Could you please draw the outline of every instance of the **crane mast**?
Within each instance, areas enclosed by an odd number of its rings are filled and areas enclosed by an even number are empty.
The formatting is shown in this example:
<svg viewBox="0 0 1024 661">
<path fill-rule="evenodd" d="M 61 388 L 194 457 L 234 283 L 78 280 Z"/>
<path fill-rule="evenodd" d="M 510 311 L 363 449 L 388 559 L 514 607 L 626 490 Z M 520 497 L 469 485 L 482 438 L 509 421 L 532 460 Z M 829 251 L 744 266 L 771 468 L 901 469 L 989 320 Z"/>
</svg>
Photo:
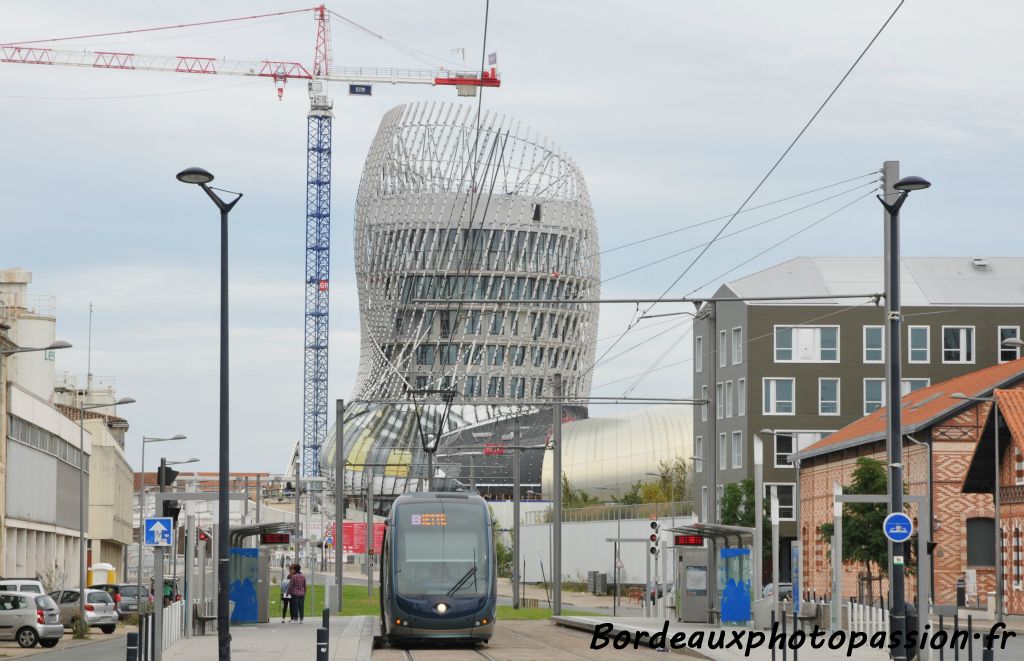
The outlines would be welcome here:
<svg viewBox="0 0 1024 661">
<path fill-rule="evenodd" d="M 317 36 L 312 77 L 308 84 L 310 108 L 307 118 L 307 161 L 305 247 L 304 378 L 303 401 L 302 472 L 305 477 L 319 475 L 319 453 L 327 432 L 328 400 L 328 368 L 331 162 L 332 128 L 332 101 L 327 95 L 327 76 L 330 69 L 330 34 L 329 13 L 321 6 L 315 10 Z"/>
</svg>

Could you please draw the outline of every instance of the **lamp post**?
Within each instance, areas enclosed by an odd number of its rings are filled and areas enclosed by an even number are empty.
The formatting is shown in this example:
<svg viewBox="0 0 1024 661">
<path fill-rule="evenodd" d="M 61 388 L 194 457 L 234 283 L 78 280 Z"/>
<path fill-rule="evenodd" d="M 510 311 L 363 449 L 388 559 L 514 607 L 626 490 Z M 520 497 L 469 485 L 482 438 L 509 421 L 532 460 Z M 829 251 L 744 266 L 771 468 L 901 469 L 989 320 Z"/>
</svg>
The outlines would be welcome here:
<svg viewBox="0 0 1024 661">
<path fill-rule="evenodd" d="M 88 410 L 135 403 L 135 399 L 128 397 L 122 398 L 111 404 L 98 404 L 86 406 L 84 402 L 87 392 L 79 394 L 79 424 L 80 432 L 79 455 L 79 564 L 80 573 L 79 616 L 81 624 L 85 622 L 85 618 L 87 571 L 86 566 L 85 543 L 86 498 L 84 478 L 85 473 L 84 430 L 84 412 Z M 79 633 L 76 627 L 75 636 Z"/>
<path fill-rule="evenodd" d="M 11 349 L 0 349 L 0 397 L 5 403 L 5 407 L 0 407 L 0 411 L 5 411 L 9 413 L 6 396 L 7 393 L 6 382 L 3 375 L 4 357 L 19 353 L 24 353 L 55 350 L 71 348 L 71 344 L 65 341 L 56 341 L 44 347 L 18 347 Z"/>
<path fill-rule="evenodd" d="M 931 183 L 921 177 L 907 176 L 898 180 L 889 188 L 889 177 L 885 177 L 886 195 L 900 193 L 894 202 L 887 202 L 885 196 L 877 196 L 885 210 L 886 284 L 887 347 L 886 384 L 887 412 L 887 441 L 889 465 L 889 477 L 888 484 L 890 513 L 903 513 L 902 425 L 900 404 L 901 394 L 901 350 L 900 253 L 899 212 L 911 191 L 927 189 Z M 892 634 L 906 640 L 905 576 L 903 565 L 890 562 L 891 611 Z M 901 661 L 907 658 L 907 649 L 900 645 L 891 651 L 894 661 Z M 898 163 L 886 162 L 885 169 L 887 175 L 896 175 Z M 890 558 L 893 554 L 893 547 L 890 542 Z"/>
<path fill-rule="evenodd" d="M 175 440 L 183 440 L 187 436 L 180 434 L 169 437 L 142 437 L 141 447 L 140 474 L 139 506 L 138 550 L 137 573 L 137 607 L 140 614 L 142 607 L 141 591 L 142 583 L 142 554 L 144 535 L 145 503 L 144 497 L 145 489 L 145 472 L 144 467 L 145 447 L 147 443 L 163 442 Z"/>
<path fill-rule="evenodd" d="M 229 542 L 230 520 L 228 480 L 230 476 L 229 467 L 229 419 L 228 338 L 228 214 L 241 197 L 242 193 L 231 193 L 237 196 L 229 202 L 225 202 L 208 185 L 215 177 L 209 172 L 199 167 L 190 167 L 178 173 L 176 178 L 183 183 L 199 185 L 219 209 L 221 222 L 220 341 L 220 378 L 218 516 L 220 534 L 217 540 L 217 562 L 218 589 L 217 610 L 218 656 L 219 661 L 230 660 L 229 601 Z"/>
</svg>

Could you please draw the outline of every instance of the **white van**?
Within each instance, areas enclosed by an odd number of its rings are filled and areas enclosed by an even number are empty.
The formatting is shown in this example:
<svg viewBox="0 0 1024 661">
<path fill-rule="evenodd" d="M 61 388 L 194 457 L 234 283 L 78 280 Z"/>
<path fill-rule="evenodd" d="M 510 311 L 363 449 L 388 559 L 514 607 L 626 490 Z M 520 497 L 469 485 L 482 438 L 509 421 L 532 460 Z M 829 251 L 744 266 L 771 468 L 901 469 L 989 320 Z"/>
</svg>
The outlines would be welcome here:
<svg viewBox="0 0 1024 661">
<path fill-rule="evenodd" d="M 16 592 L 40 594 L 44 594 L 44 589 L 42 584 L 39 580 L 32 578 L 0 578 L 0 592 Z"/>
</svg>

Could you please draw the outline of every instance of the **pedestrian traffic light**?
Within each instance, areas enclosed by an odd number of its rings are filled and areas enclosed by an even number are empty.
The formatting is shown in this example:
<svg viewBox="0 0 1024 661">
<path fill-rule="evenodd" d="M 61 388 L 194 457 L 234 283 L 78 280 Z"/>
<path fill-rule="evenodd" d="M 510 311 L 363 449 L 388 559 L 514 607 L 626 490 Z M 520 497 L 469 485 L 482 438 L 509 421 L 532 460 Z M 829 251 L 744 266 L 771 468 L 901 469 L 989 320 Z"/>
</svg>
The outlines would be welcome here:
<svg viewBox="0 0 1024 661">
<path fill-rule="evenodd" d="M 649 552 L 653 555 L 657 556 L 660 551 L 660 530 L 658 522 L 655 520 L 650 521 L 651 533 L 649 536 L 650 544 Z"/>
<path fill-rule="evenodd" d="M 174 500 L 165 500 L 163 503 L 163 516 L 172 518 L 173 522 L 173 526 L 176 530 L 178 523 L 178 517 L 181 510 L 181 506 L 180 501 Z"/>
<path fill-rule="evenodd" d="M 158 481 L 158 485 L 169 486 L 174 483 L 179 473 L 179 472 L 167 466 L 163 466 L 157 470 Z"/>
</svg>

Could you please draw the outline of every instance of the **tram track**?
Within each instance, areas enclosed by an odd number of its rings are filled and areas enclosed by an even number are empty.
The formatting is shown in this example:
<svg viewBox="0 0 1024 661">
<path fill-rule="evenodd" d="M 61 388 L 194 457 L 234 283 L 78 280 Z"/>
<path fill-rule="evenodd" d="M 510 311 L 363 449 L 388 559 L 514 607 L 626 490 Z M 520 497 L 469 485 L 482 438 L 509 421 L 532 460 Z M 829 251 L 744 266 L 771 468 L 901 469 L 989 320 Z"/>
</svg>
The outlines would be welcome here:
<svg viewBox="0 0 1024 661">
<path fill-rule="evenodd" d="M 450 648 L 441 648 L 437 649 L 402 649 L 404 661 L 438 661 L 445 660 L 460 661 L 474 659 L 478 661 L 481 657 L 489 661 L 497 661 L 496 659 L 482 650 L 477 648 L 454 649 Z"/>
</svg>

